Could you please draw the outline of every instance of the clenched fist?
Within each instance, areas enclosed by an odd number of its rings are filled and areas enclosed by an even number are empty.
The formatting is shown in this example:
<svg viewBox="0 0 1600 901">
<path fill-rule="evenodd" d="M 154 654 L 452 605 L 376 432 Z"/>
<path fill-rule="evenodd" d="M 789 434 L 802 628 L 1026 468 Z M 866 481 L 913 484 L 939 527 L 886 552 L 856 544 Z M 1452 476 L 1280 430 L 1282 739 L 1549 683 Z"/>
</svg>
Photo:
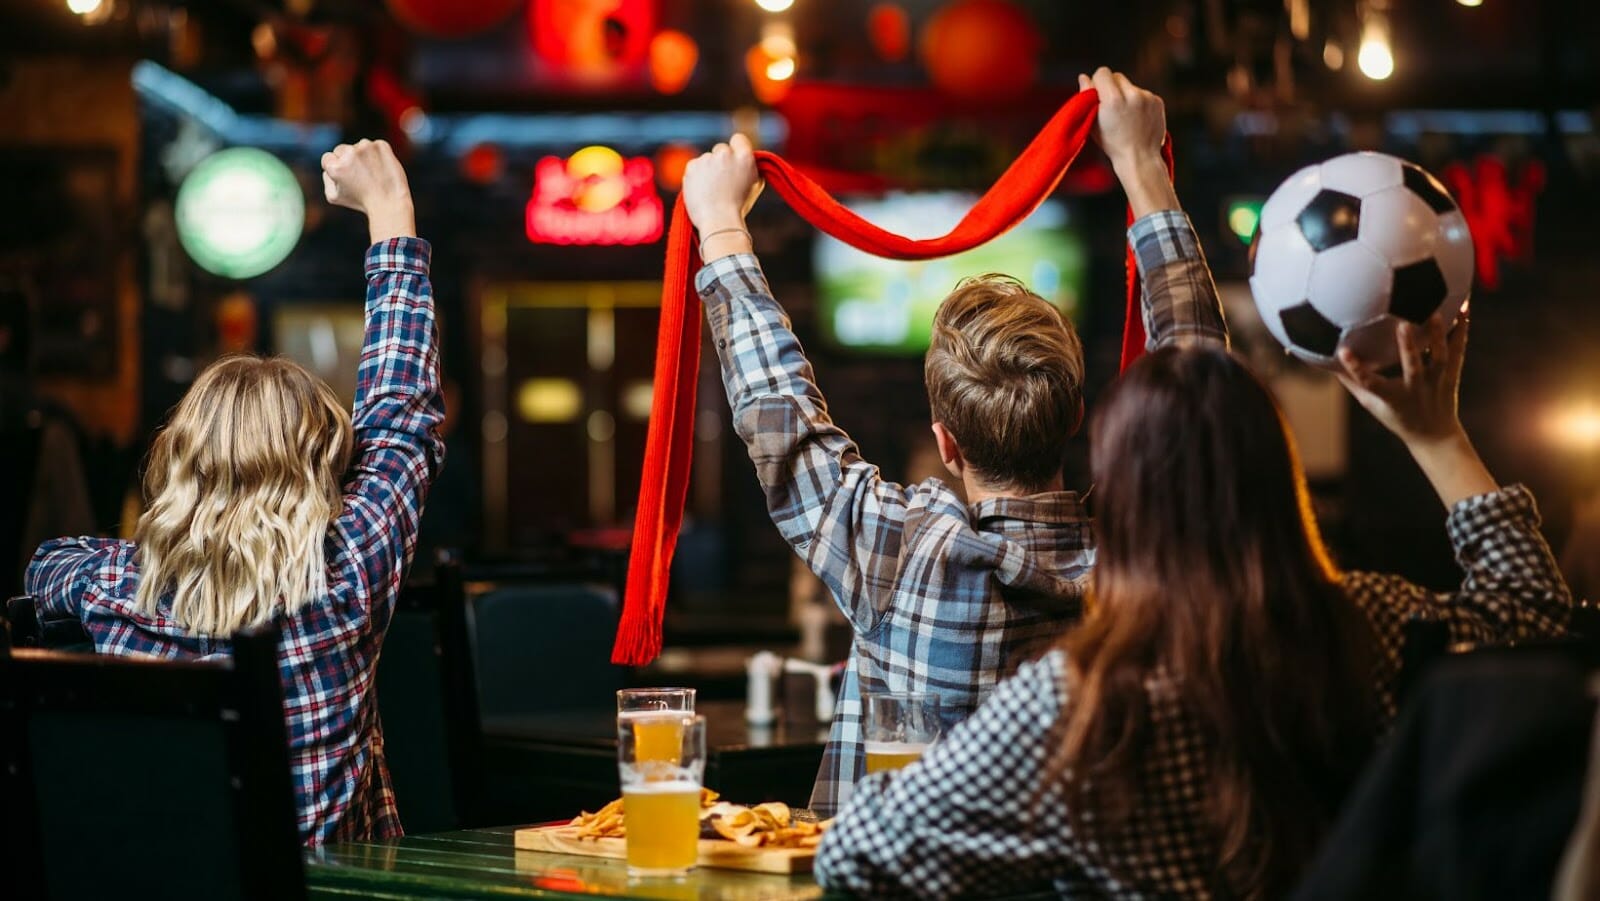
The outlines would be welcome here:
<svg viewBox="0 0 1600 901">
<path fill-rule="evenodd" d="M 688 216 L 702 238 L 701 253 L 706 263 L 729 253 L 748 252 L 751 248 L 743 220 L 763 189 L 751 142 L 744 135 L 736 134 L 726 143 L 719 143 L 712 150 L 689 162 L 685 169 L 682 186 L 682 196 Z"/>
<path fill-rule="evenodd" d="M 414 212 L 406 174 L 388 142 L 363 140 L 353 145 L 342 144 L 322 156 L 323 180 L 326 198 L 331 203 L 367 214 L 373 243 L 390 238 L 415 235 Z"/>
</svg>

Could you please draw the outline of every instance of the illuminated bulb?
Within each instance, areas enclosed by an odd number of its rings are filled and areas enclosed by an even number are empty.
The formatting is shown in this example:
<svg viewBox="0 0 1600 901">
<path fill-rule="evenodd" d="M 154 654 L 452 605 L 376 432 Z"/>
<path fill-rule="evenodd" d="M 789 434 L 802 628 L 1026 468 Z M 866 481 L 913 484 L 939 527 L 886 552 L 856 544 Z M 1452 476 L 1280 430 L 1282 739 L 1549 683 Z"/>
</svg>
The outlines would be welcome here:
<svg viewBox="0 0 1600 901">
<path fill-rule="evenodd" d="M 792 77 L 796 70 L 796 60 L 792 57 L 783 57 L 772 60 L 767 66 L 766 71 L 767 77 L 774 81 L 783 81 Z"/>
<path fill-rule="evenodd" d="M 1372 80 L 1382 81 L 1390 77 L 1395 69 L 1395 60 L 1387 39 L 1381 32 L 1373 32 L 1363 36 L 1358 53 L 1357 64 L 1362 73 Z"/>
<path fill-rule="evenodd" d="M 765 11 L 775 13 L 784 11 L 790 8 L 793 4 L 795 0 L 755 0 L 756 4 Z"/>
<path fill-rule="evenodd" d="M 763 27 L 760 45 L 763 51 L 771 58 L 793 57 L 797 55 L 798 49 L 794 36 L 792 28 L 785 23 L 772 23 Z"/>
<path fill-rule="evenodd" d="M 1324 61 L 1328 68 L 1335 71 L 1342 69 L 1345 61 L 1344 51 L 1340 44 L 1330 38 L 1325 44 L 1323 55 Z"/>
<path fill-rule="evenodd" d="M 1472 8 L 1481 6 L 1484 0 L 1457 0 L 1460 6 Z"/>
<path fill-rule="evenodd" d="M 67 0 L 67 8 L 73 13 L 82 16 L 91 14 L 99 10 L 104 0 Z"/>
</svg>

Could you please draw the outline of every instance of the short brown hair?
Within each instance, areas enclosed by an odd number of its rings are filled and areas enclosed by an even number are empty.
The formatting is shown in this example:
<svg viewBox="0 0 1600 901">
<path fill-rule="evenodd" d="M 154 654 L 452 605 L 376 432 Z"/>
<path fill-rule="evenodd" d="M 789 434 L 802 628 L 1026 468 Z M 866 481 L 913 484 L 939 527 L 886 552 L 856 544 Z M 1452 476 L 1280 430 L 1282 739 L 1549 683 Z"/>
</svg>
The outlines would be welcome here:
<svg viewBox="0 0 1600 901">
<path fill-rule="evenodd" d="M 925 360 L 925 377 L 934 419 L 952 434 L 965 460 L 985 482 L 1025 490 L 1039 490 L 1061 473 L 1067 440 L 1078 427 L 1082 411 L 1083 352 L 1080 337 L 1054 306 L 1010 276 L 991 274 L 963 280 L 942 303 L 934 319 L 930 347 Z"/>
</svg>

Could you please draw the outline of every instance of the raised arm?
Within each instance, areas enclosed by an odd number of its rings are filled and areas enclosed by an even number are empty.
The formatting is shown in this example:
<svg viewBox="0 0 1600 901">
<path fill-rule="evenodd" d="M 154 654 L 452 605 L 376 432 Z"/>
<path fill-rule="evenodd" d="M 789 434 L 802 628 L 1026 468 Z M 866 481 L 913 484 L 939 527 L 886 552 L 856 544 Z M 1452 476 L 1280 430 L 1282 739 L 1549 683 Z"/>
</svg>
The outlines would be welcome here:
<svg viewBox="0 0 1600 901">
<path fill-rule="evenodd" d="M 1392 577 L 1356 577 L 1382 581 L 1381 590 L 1352 591 L 1385 636 L 1398 633 L 1398 625 L 1411 618 L 1437 619 L 1448 624 L 1452 642 L 1497 643 L 1557 636 L 1565 633 L 1571 612 L 1571 596 L 1539 528 L 1539 519 L 1532 495 L 1520 485 L 1502 489 L 1488 471 L 1462 427 L 1457 414 L 1459 381 L 1470 327 L 1465 313 L 1451 331 L 1437 314 L 1421 327 L 1401 324 L 1396 337 L 1401 360 L 1401 375 L 1388 378 L 1346 349 L 1340 351 L 1341 380 L 1362 405 L 1403 441 L 1449 511 L 1447 528 L 1465 577 L 1459 591 L 1437 595 Z"/>
<path fill-rule="evenodd" d="M 1167 131 L 1163 102 L 1157 95 L 1133 85 L 1123 74 L 1101 67 L 1091 77 L 1079 75 L 1080 89 L 1095 88 L 1100 100 L 1094 136 L 1107 155 L 1126 194 L 1135 220 L 1128 233 L 1141 279 L 1141 304 L 1149 351 L 1167 345 L 1185 347 L 1228 346 L 1228 332 L 1216 288 L 1191 222 L 1182 210 L 1160 152 Z"/>
<path fill-rule="evenodd" d="M 743 218 L 760 189 L 751 146 L 741 135 L 689 164 L 684 177 L 684 198 L 690 216 L 699 231 L 705 265 L 697 278 L 733 415 L 734 428 L 749 450 L 772 517 L 784 537 L 822 580 L 858 630 L 872 627 L 878 615 L 877 603 L 889 598 L 910 492 L 881 478 L 876 467 L 865 462 L 847 434 L 832 422 L 810 366 L 784 312 L 775 300 L 753 252 Z"/>
<path fill-rule="evenodd" d="M 364 261 L 368 286 L 365 307 L 366 329 L 358 372 L 353 421 L 357 453 L 345 487 L 343 509 L 330 536 L 332 569 L 356 579 L 354 602 L 369 609 L 394 601 L 413 554 L 419 521 L 429 487 L 442 464 L 444 449 L 438 430 L 444 411 L 440 383 L 434 306 L 429 279 L 430 246 L 415 235 L 414 214 L 405 174 L 388 143 L 363 141 L 355 145 L 343 145 L 323 156 L 324 184 L 328 201 L 366 213 L 372 243 Z"/>
</svg>

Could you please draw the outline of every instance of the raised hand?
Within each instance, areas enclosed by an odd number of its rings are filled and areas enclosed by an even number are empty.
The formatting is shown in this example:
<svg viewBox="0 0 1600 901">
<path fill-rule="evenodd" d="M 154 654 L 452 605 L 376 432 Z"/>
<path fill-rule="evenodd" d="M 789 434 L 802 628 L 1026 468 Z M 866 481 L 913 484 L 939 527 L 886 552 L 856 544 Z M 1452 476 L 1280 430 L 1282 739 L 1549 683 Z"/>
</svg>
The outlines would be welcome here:
<svg viewBox="0 0 1600 901">
<path fill-rule="evenodd" d="M 1336 375 L 1363 407 L 1403 441 L 1448 507 L 1466 498 L 1496 490 L 1498 486 L 1482 462 L 1461 425 L 1458 415 L 1458 391 L 1470 322 L 1464 312 L 1452 330 L 1447 330 L 1443 318 L 1436 313 L 1421 327 L 1405 322 L 1397 329 L 1396 340 L 1402 367 L 1399 376 L 1384 375 L 1372 364 L 1357 357 L 1349 348 L 1341 348 L 1337 357 L 1344 370 Z"/>
<path fill-rule="evenodd" d="M 1160 151 L 1166 135 L 1164 104 L 1160 97 L 1131 83 L 1122 73 L 1101 66 L 1092 76 L 1078 75 L 1080 90 L 1095 89 L 1100 100 L 1093 138 L 1106 154 L 1124 188 L 1135 216 L 1141 217 L 1155 211 L 1180 208 Z"/>
<path fill-rule="evenodd" d="M 749 237 L 744 225 L 744 218 L 763 188 L 750 141 L 744 135 L 734 135 L 729 142 L 719 144 L 687 165 L 684 175 L 682 193 L 688 215 L 698 231 L 702 242 L 702 254 L 708 262 L 716 257 L 750 250 Z"/>
<path fill-rule="evenodd" d="M 1462 431 L 1458 416 L 1458 391 L 1467 340 L 1468 320 L 1464 315 L 1448 334 L 1443 318 L 1436 313 L 1421 327 L 1405 321 L 1395 330 L 1401 368 L 1399 376 L 1386 376 L 1347 348 L 1341 348 L 1337 358 L 1344 370 L 1336 374 L 1355 397 L 1384 426 L 1408 443 L 1446 439 Z"/>
<path fill-rule="evenodd" d="M 325 195 L 330 203 L 359 211 L 367 215 L 373 243 L 395 237 L 415 235 L 414 211 L 406 175 L 391 146 L 384 140 L 373 141 L 364 139 L 354 144 L 341 144 L 321 157 Z"/>
<path fill-rule="evenodd" d="M 1114 165 L 1121 166 L 1151 155 L 1158 159 L 1166 133 L 1164 104 L 1160 97 L 1131 83 L 1123 73 L 1100 67 L 1090 76 L 1078 75 L 1080 90 L 1092 87 L 1098 91 L 1099 110 L 1093 136 Z"/>
</svg>

